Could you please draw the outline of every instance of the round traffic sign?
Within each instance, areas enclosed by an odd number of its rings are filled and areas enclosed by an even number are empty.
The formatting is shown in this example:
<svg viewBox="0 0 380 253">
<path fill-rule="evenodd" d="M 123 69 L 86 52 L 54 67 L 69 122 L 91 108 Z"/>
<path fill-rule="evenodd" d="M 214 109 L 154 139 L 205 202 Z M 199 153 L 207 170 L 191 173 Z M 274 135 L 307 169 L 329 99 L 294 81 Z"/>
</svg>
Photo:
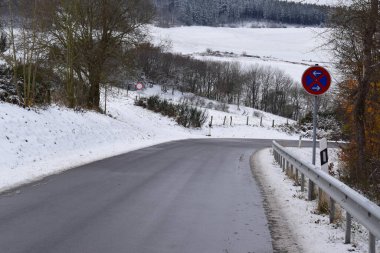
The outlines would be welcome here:
<svg viewBox="0 0 380 253">
<path fill-rule="evenodd" d="M 302 83 L 305 90 L 312 95 L 321 95 L 325 93 L 330 88 L 331 82 L 331 77 L 329 73 L 325 68 L 318 66 L 314 66 L 309 68 L 304 72 L 304 73 L 302 77 Z"/>
<path fill-rule="evenodd" d="M 141 83 L 137 83 L 135 86 L 137 90 L 142 90 L 144 87 L 145 86 Z"/>
</svg>

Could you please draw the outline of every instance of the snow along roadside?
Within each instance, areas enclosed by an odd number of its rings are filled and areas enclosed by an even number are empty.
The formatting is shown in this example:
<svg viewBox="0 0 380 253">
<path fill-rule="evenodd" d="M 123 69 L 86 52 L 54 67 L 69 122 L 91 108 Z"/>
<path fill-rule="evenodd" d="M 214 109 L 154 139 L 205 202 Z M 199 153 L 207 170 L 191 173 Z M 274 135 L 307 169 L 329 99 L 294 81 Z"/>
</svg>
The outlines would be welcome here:
<svg viewBox="0 0 380 253">
<path fill-rule="evenodd" d="M 251 158 L 251 165 L 253 173 L 260 184 L 266 202 L 267 214 L 272 236 L 274 248 L 276 252 L 294 252 L 317 253 L 356 252 L 368 252 L 368 248 L 366 238 L 363 234 L 363 230 L 359 228 L 354 229 L 352 236 L 352 244 L 344 244 L 344 232 L 342 224 L 329 224 L 329 219 L 327 215 L 322 215 L 316 214 L 316 201 L 306 201 L 307 192 L 302 193 L 298 187 L 283 173 L 281 168 L 275 162 L 272 153 L 272 149 L 264 149 L 254 154 Z M 380 246 L 377 243 L 377 252 Z"/>
</svg>

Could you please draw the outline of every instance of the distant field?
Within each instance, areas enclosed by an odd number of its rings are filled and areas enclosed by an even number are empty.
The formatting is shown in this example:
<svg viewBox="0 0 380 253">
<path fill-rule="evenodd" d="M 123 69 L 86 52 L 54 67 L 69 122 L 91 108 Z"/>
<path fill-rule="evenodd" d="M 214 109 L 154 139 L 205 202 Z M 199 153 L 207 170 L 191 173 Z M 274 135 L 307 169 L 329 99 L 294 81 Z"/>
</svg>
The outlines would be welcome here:
<svg viewBox="0 0 380 253">
<path fill-rule="evenodd" d="M 210 59 L 220 61 L 237 61 L 247 68 L 255 64 L 268 65 L 282 69 L 296 80 L 300 80 L 303 73 L 308 66 L 313 65 L 317 63 L 331 69 L 332 58 L 328 51 L 319 47 L 324 44 L 325 39 L 320 38 L 327 36 L 325 29 L 317 28 L 260 28 L 256 29 L 250 28 L 222 28 L 193 26 L 191 27 L 159 28 L 153 26 L 151 29 L 155 43 L 165 40 L 171 41 L 172 51 L 192 56 L 201 59 Z M 220 55 L 215 55 L 216 50 L 220 52 Z M 207 50 L 213 53 L 206 53 Z"/>
<path fill-rule="evenodd" d="M 335 5 L 345 3 L 345 4 L 351 1 L 347 0 L 284 0 L 282 1 L 295 2 L 308 3 L 312 4 L 325 5 Z"/>
</svg>

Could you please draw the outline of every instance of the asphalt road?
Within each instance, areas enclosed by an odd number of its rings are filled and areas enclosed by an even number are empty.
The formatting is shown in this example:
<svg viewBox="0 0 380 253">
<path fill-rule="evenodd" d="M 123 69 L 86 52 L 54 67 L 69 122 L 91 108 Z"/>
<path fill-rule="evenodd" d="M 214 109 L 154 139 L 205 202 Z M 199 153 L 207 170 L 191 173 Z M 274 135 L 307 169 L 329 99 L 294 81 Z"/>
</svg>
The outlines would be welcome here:
<svg viewBox="0 0 380 253">
<path fill-rule="evenodd" d="M 0 195 L 0 253 L 164 253 L 258 253 L 273 252 L 271 239 L 260 190 L 252 176 L 249 164 L 249 158 L 255 150 L 270 146 L 271 142 L 264 140 L 188 140 L 158 145 L 86 165 Z"/>
</svg>

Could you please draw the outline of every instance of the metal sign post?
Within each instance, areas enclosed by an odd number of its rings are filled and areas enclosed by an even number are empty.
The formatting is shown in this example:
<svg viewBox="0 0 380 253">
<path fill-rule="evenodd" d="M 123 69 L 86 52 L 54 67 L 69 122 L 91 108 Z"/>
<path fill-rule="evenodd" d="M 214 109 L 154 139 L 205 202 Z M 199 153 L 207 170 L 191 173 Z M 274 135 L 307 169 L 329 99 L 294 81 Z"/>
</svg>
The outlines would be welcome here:
<svg viewBox="0 0 380 253">
<path fill-rule="evenodd" d="M 307 69 L 304 73 L 302 77 L 302 83 L 305 90 L 310 94 L 314 96 L 313 124 L 313 145 L 312 164 L 316 166 L 316 151 L 317 139 L 316 141 L 317 129 L 318 105 L 319 99 L 318 101 L 318 96 L 324 94 L 329 88 L 331 84 L 331 77 L 329 73 L 325 68 L 316 65 Z M 309 179 L 308 195 L 308 199 L 312 201 L 315 197 L 314 190 L 314 182 Z"/>
</svg>

